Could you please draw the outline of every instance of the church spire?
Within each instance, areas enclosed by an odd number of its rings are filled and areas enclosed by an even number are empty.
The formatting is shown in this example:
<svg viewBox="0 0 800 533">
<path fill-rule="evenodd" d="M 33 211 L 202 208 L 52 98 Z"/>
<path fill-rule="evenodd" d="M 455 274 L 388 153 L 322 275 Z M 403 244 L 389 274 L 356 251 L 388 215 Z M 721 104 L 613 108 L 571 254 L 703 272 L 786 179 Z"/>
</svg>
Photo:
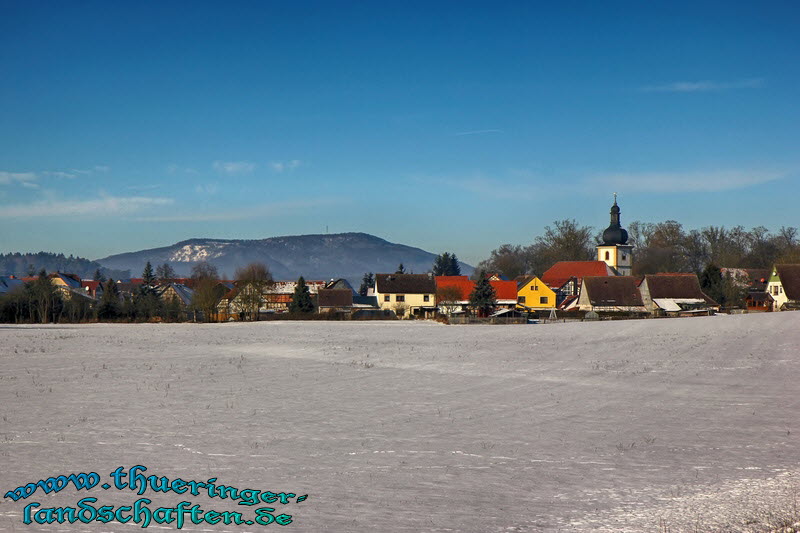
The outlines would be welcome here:
<svg viewBox="0 0 800 533">
<path fill-rule="evenodd" d="M 628 236 L 627 231 L 621 228 L 620 217 L 620 213 L 621 211 L 617 203 L 617 194 L 615 191 L 614 196 L 614 202 L 610 212 L 610 224 L 603 234 L 603 240 L 605 245 L 623 245 L 627 243 Z"/>
</svg>

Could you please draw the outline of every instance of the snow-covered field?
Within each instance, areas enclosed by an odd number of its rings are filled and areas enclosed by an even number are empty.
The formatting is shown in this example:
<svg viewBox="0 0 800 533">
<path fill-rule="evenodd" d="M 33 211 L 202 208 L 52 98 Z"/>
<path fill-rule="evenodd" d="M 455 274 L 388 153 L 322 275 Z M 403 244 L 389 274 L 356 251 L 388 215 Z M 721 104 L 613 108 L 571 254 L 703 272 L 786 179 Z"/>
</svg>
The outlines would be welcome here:
<svg viewBox="0 0 800 533">
<path fill-rule="evenodd" d="M 0 490 L 6 491 L 55 475 L 97 471 L 105 484 L 116 467 L 146 466 L 149 474 L 269 491 L 308 495 L 307 501 L 246 506 L 216 496 L 147 492 L 142 496 L 128 489 L 65 490 L 0 502 L 0 531 L 133 531 L 140 523 L 23 524 L 25 506 L 35 501 L 43 508 L 74 506 L 81 498 L 96 497 L 97 505 L 126 506 L 145 496 L 154 508 L 188 501 L 208 510 L 240 512 L 249 520 L 260 506 L 293 516 L 289 526 L 184 524 L 185 531 L 517 531 L 691 531 L 758 529 L 744 522 L 793 505 L 800 490 L 800 312 L 682 319 L 513 326 L 451 326 L 412 322 L 34 326 L 0 328 Z M 175 529 L 176 523 L 148 527 Z"/>
</svg>

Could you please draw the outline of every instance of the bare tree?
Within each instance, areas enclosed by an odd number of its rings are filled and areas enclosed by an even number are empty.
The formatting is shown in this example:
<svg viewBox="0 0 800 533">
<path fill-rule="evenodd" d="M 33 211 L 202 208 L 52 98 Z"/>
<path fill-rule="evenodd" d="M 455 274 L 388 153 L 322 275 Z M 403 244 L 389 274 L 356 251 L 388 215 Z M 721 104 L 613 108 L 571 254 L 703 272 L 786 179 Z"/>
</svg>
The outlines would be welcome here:
<svg viewBox="0 0 800 533">
<path fill-rule="evenodd" d="M 219 277 L 216 267 L 206 262 L 200 262 L 192 268 L 192 281 L 194 293 L 192 299 L 191 305 L 196 310 L 202 312 L 204 321 L 210 321 L 215 311 L 217 304 L 225 291 L 225 287 L 219 283 Z"/>
<path fill-rule="evenodd" d="M 439 308 L 442 309 L 445 314 L 450 315 L 456 311 L 460 304 L 461 298 L 461 292 L 456 286 L 443 286 L 437 288 L 436 297 L 436 302 Z"/>
<path fill-rule="evenodd" d="M 247 313 L 251 320 L 258 320 L 259 315 L 259 311 L 264 299 L 264 291 L 274 284 L 273 279 L 268 267 L 262 263 L 252 263 L 236 270 L 235 275 L 236 282 L 239 293 L 237 297 L 240 301 L 244 312 Z"/>
</svg>

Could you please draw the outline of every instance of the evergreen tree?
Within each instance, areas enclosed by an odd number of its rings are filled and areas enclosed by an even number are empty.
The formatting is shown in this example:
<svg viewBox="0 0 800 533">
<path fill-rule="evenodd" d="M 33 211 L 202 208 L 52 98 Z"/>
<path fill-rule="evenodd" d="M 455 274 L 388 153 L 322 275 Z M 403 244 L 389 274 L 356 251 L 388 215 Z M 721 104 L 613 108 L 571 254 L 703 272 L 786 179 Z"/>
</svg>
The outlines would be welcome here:
<svg viewBox="0 0 800 533">
<path fill-rule="evenodd" d="M 103 275 L 100 269 L 96 269 L 93 275 L 92 279 L 97 281 L 104 282 L 106 281 L 106 279 Z"/>
<path fill-rule="evenodd" d="M 152 288 L 156 280 L 151 263 L 147 261 L 142 275 L 143 281 L 143 286 L 148 289 Z"/>
<path fill-rule="evenodd" d="M 314 305 L 308 288 L 302 275 L 298 280 L 293 294 L 292 301 L 289 306 L 289 311 L 293 313 L 311 313 L 314 309 Z"/>
<path fill-rule="evenodd" d="M 461 275 L 461 272 L 457 257 L 454 253 L 446 252 L 436 257 L 434 261 L 432 271 L 435 276 L 456 276 Z"/>
<path fill-rule="evenodd" d="M 405 274 L 406 272 L 403 263 L 400 263 L 396 272 L 394 273 L 399 274 Z"/>
<path fill-rule="evenodd" d="M 477 281 L 474 289 L 470 295 L 469 302 L 469 306 L 477 311 L 478 316 L 484 317 L 490 315 L 496 305 L 496 293 L 489 281 L 485 276 L 483 272 L 481 272 Z"/>
<path fill-rule="evenodd" d="M 368 272 L 370 273 L 365 273 L 362 282 L 358 291 L 360 296 L 367 296 L 369 289 L 374 287 L 374 281 L 373 272 Z"/>
<path fill-rule="evenodd" d="M 732 276 L 722 274 L 721 269 L 711 262 L 699 276 L 700 285 L 704 293 L 721 305 L 727 307 L 744 306 L 747 290 L 744 286 L 738 284 Z"/>
<path fill-rule="evenodd" d="M 116 319 L 119 315 L 120 310 L 119 291 L 117 286 L 112 278 L 110 278 L 103 286 L 103 294 L 97 309 L 97 315 L 98 319 L 103 320 Z"/>
<path fill-rule="evenodd" d="M 432 269 L 433 276 L 445 276 L 449 269 L 450 260 L 450 256 L 449 252 L 445 252 L 435 258 Z"/>
<path fill-rule="evenodd" d="M 451 253 L 450 256 L 450 261 L 448 273 L 447 275 L 453 276 L 457 276 L 461 275 L 461 271 L 458 259 L 455 253 Z"/>
</svg>

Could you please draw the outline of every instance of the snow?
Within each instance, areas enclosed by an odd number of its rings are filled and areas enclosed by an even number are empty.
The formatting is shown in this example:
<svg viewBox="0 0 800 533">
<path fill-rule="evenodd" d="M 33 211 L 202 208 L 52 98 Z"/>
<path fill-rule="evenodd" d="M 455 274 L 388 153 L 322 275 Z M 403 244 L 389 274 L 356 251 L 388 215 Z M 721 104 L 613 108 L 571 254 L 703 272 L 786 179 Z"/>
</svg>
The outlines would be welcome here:
<svg viewBox="0 0 800 533">
<path fill-rule="evenodd" d="M 169 259 L 170 262 L 198 262 L 205 261 L 225 255 L 225 249 L 231 243 L 223 242 L 212 242 L 202 245 L 185 245 L 173 252 Z"/>
<path fill-rule="evenodd" d="M 214 477 L 223 485 L 310 495 L 306 502 L 274 506 L 293 517 L 290 531 L 660 531 L 753 530 L 743 524 L 768 512 L 792 506 L 798 486 L 800 387 L 800 313 L 534 325 L 446 326 L 429 322 L 278 322 L 210 324 L 0 326 L 0 488 L 2 492 L 58 474 L 98 472 L 104 479 L 118 466 L 146 465 L 148 474 L 202 481 Z M 22 524 L 24 506 L 34 500 L 46 507 L 73 506 L 84 496 L 98 497 L 98 505 L 131 505 L 138 494 L 97 488 L 88 492 L 71 490 L 0 503 L 0 531 L 127 531 L 131 524 Z M 254 514 L 254 508 L 215 498 L 146 492 L 155 507 L 187 500 L 206 509 Z M 185 531 L 262 531 L 264 526 L 189 524 Z"/>
</svg>

